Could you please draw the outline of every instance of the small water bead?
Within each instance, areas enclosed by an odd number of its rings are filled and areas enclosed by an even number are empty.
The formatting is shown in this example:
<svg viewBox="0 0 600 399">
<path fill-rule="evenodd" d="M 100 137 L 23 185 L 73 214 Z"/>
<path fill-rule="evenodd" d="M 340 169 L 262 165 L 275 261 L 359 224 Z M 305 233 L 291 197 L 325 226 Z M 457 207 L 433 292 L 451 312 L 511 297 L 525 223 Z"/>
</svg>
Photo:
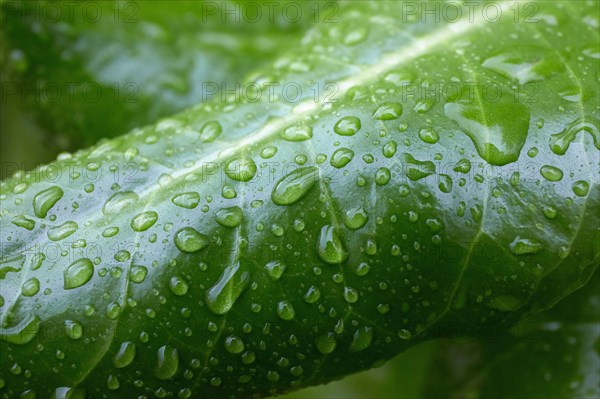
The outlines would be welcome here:
<svg viewBox="0 0 600 399">
<path fill-rule="evenodd" d="M 271 227 L 271 232 L 277 237 L 281 237 L 285 234 L 285 230 L 281 225 L 277 224 L 273 224 Z"/>
<path fill-rule="evenodd" d="M 382 149 L 382 153 L 386 158 L 390 158 L 394 156 L 396 154 L 397 150 L 397 142 L 392 140 L 391 140 L 384 145 Z"/>
<path fill-rule="evenodd" d="M 34 296 L 39 292 L 40 288 L 40 284 L 38 279 L 36 278 L 31 278 L 24 282 L 21 288 L 21 292 L 23 296 L 29 297 Z"/>
<path fill-rule="evenodd" d="M 246 182 L 251 180 L 255 176 L 257 171 L 257 167 L 253 160 L 248 158 L 236 158 L 230 161 L 229 161 L 225 169 L 225 174 L 230 178 L 237 181 Z"/>
<path fill-rule="evenodd" d="M 142 232 L 147 230 L 155 224 L 158 219 L 158 214 L 153 211 L 148 211 L 137 214 L 131 222 L 131 227 L 134 231 L 138 232 Z"/>
<path fill-rule="evenodd" d="M 65 331 L 66 335 L 71 339 L 73 340 L 77 340 L 81 338 L 83 334 L 83 328 L 81 324 L 77 322 L 70 320 L 66 320 L 64 323 Z"/>
<path fill-rule="evenodd" d="M 184 295 L 188 292 L 189 286 L 186 281 L 181 278 L 177 276 L 173 276 L 169 281 L 169 287 L 171 291 L 174 295 L 180 296 Z"/>
<path fill-rule="evenodd" d="M 389 304 L 379 304 L 378 303 L 377 308 L 378 313 L 382 314 L 386 314 L 389 312 L 390 308 Z"/>
<path fill-rule="evenodd" d="M 399 103 L 388 102 L 381 105 L 376 109 L 373 115 L 373 118 L 379 120 L 394 120 L 399 118 L 402 114 L 402 105 Z"/>
<path fill-rule="evenodd" d="M 295 311 L 293 306 L 290 302 L 286 300 L 283 300 L 278 302 L 277 307 L 277 314 L 282 320 L 286 320 L 287 321 L 292 320 L 295 316 Z"/>
<path fill-rule="evenodd" d="M 209 245 L 209 238 L 205 235 L 201 233 L 190 227 L 186 227 L 181 229 L 176 233 L 174 238 L 174 242 L 177 248 L 181 251 L 185 253 L 194 253 L 202 250 Z"/>
<path fill-rule="evenodd" d="M 243 219 L 243 212 L 241 208 L 237 206 L 226 208 L 219 209 L 215 215 L 216 220 L 220 225 L 225 227 L 234 228 L 240 225 Z"/>
<path fill-rule="evenodd" d="M 24 228 L 31 231 L 35 228 L 35 221 L 26 217 L 23 215 L 19 215 L 12 218 L 11 221 L 16 226 Z"/>
<path fill-rule="evenodd" d="M 377 249 L 378 251 L 377 244 L 373 239 L 368 239 L 365 247 L 365 251 L 367 254 L 372 256 L 377 254 Z"/>
<path fill-rule="evenodd" d="M 85 284 L 92 278 L 94 271 L 94 266 L 91 260 L 86 258 L 81 258 L 72 263 L 64 272 L 64 289 L 67 290 L 77 288 Z"/>
<path fill-rule="evenodd" d="M 558 212 L 555 207 L 549 206 L 544 206 L 543 211 L 544 215 L 548 218 L 550 219 L 554 219 L 557 217 L 558 213 Z"/>
<path fill-rule="evenodd" d="M 335 332 L 329 332 L 325 334 L 320 335 L 315 338 L 315 345 L 318 351 L 322 354 L 328 354 L 332 353 L 335 349 L 337 344 L 335 337 Z"/>
<path fill-rule="evenodd" d="M 369 219 L 368 215 L 362 206 L 348 210 L 345 214 L 344 222 L 347 227 L 352 230 L 356 230 L 361 228 L 367 223 Z"/>
<path fill-rule="evenodd" d="M 330 163 L 333 167 L 338 168 L 342 168 L 346 166 L 350 162 L 351 162 L 354 156 L 354 152 L 347 148 L 343 147 L 336 150 L 332 155 L 330 159 Z"/>
<path fill-rule="evenodd" d="M 172 203 L 177 206 L 187 209 L 192 209 L 196 208 L 199 203 L 200 199 L 200 195 L 196 192 L 185 192 L 187 193 L 176 194 L 172 199 Z"/>
<path fill-rule="evenodd" d="M 563 174 L 562 170 L 556 167 L 548 165 L 545 165 L 541 167 L 540 172 L 543 177 L 548 180 L 554 182 L 562 180 L 563 176 Z"/>
<path fill-rule="evenodd" d="M 275 260 L 275 261 L 268 262 L 265 266 L 267 273 L 271 278 L 272 280 L 276 281 L 280 279 L 284 272 L 286 267 L 286 265 L 279 261 Z"/>
<path fill-rule="evenodd" d="M 361 129 L 361 122 L 359 118 L 352 116 L 348 116 L 342 118 L 335 123 L 334 128 L 334 132 L 339 135 L 344 136 L 352 136 Z"/>
<path fill-rule="evenodd" d="M 227 351 L 232 354 L 239 354 L 243 352 L 245 348 L 245 346 L 243 341 L 240 337 L 230 335 L 225 338 L 224 346 Z"/>
<path fill-rule="evenodd" d="M 49 210 L 63 197 L 64 193 L 60 187 L 56 186 L 52 186 L 36 194 L 33 200 L 33 205 L 34 213 L 37 217 L 41 218 L 45 218 Z"/>
<path fill-rule="evenodd" d="M 288 141 L 303 141 L 311 139 L 313 136 L 313 128 L 310 126 L 290 126 L 283 131 L 280 135 L 282 138 Z"/>
<path fill-rule="evenodd" d="M 321 228 L 319 238 L 317 244 L 317 252 L 321 260 L 327 263 L 334 264 L 338 264 L 343 262 L 348 258 L 348 254 L 335 228 L 330 225 L 326 225 Z"/>
<path fill-rule="evenodd" d="M 318 168 L 313 166 L 296 169 L 278 181 L 275 185 L 271 195 L 273 203 L 284 206 L 294 204 L 308 194 L 319 178 L 318 172 Z"/>
<path fill-rule="evenodd" d="M 577 181 L 573 184 L 572 189 L 575 194 L 580 197 L 585 197 L 589 192 L 590 184 L 586 181 L 581 180 Z"/>
<path fill-rule="evenodd" d="M 177 373 L 179 366 L 179 355 L 177 349 L 169 345 L 166 345 L 159 348 L 157 352 L 157 361 L 154 369 L 154 373 L 156 377 L 160 380 L 166 380 L 171 378 Z"/>
<path fill-rule="evenodd" d="M 439 141 L 439 137 L 438 133 L 432 128 L 428 127 L 426 128 L 422 128 L 419 132 L 419 138 L 423 141 L 429 144 L 434 144 L 438 142 Z"/>
<path fill-rule="evenodd" d="M 531 158 L 533 158 L 537 156 L 539 152 L 538 148 L 536 147 L 532 147 L 527 151 L 527 155 Z"/>
<path fill-rule="evenodd" d="M 317 302 L 320 299 L 321 295 L 320 289 L 314 286 L 311 286 L 306 292 L 303 297 L 305 301 L 306 302 L 310 304 Z"/>
</svg>

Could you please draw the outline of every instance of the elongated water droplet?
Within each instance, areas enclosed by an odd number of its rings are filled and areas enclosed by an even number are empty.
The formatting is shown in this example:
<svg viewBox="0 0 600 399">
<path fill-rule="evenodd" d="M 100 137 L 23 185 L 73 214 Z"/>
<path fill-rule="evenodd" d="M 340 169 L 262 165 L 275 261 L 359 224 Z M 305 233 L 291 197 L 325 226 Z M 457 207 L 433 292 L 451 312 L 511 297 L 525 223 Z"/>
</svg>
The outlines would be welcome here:
<svg viewBox="0 0 600 399">
<path fill-rule="evenodd" d="M 22 345 L 26 344 L 32 340 L 38 333 L 40 326 L 40 318 L 36 315 L 30 313 L 16 325 L 11 327 L 9 326 L 3 326 L 0 329 L 0 339 L 13 344 Z"/>
<path fill-rule="evenodd" d="M 160 380 L 166 380 L 173 377 L 177 373 L 179 365 L 179 355 L 177 349 L 169 345 L 166 345 L 159 348 L 157 352 L 157 362 L 154 371 L 155 376 Z"/>
<path fill-rule="evenodd" d="M 438 186 L 440 190 L 444 193 L 448 193 L 452 192 L 453 182 L 450 176 L 445 174 L 441 174 L 439 175 L 440 179 Z"/>
<path fill-rule="evenodd" d="M 310 191 L 317 181 L 318 177 L 318 168 L 312 166 L 310 167 L 300 168 L 293 171 L 276 183 L 272 192 L 271 197 L 272 201 L 277 205 L 292 205 L 304 197 Z"/>
<path fill-rule="evenodd" d="M 108 238 L 112 237 L 119 233 L 119 228 L 117 227 L 110 227 L 106 229 L 105 229 L 102 234 L 103 237 Z"/>
<path fill-rule="evenodd" d="M 286 140 L 291 141 L 303 141 L 311 139 L 313 136 L 313 128 L 310 126 L 290 126 L 281 133 L 281 137 Z"/>
<path fill-rule="evenodd" d="M 354 152 L 347 148 L 343 147 L 336 150 L 332 155 L 330 159 L 330 163 L 333 167 L 338 168 L 342 168 L 348 164 L 352 160 L 354 156 Z"/>
<path fill-rule="evenodd" d="M 328 354 L 332 353 L 335 349 L 337 344 L 335 337 L 335 333 L 331 332 L 325 333 L 327 334 L 320 335 L 315 338 L 315 345 L 318 351 L 323 354 Z"/>
<path fill-rule="evenodd" d="M 343 262 L 348 258 L 348 254 L 335 228 L 330 225 L 326 225 L 321 228 L 319 239 L 317 245 L 317 252 L 319 256 L 324 262 L 332 264 L 338 264 Z"/>
<path fill-rule="evenodd" d="M 215 217 L 217 222 L 221 225 L 225 227 L 233 228 L 239 226 L 243 219 L 243 212 L 241 208 L 237 206 L 226 208 L 221 209 L 216 213 Z"/>
<path fill-rule="evenodd" d="M 278 151 L 277 147 L 273 146 L 266 146 L 261 152 L 261 154 L 260 154 L 263 159 L 267 159 L 271 158 L 276 155 L 277 151 Z"/>
<path fill-rule="evenodd" d="M 228 163 L 225 169 L 225 174 L 230 178 L 234 180 L 239 181 L 245 182 L 249 181 L 256 175 L 257 169 L 256 165 L 252 159 L 244 158 L 237 158 L 228 162 Z"/>
<path fill-rule="evenodd" d="M 196 208 L 200 200 L 200 195 L 196 192 L 185 192 L 187 193 L 182 193 L 174 196 L 172 199 L 172 203 L 180 207 L 188 209 L 192 209 Z"/>
<path fill-rule="evenodd" d="M 206 293 L 206 304 L 210 311 L 218 315 L 224 314 L 228 312 L 242 293 L 250 281 L 250 273 L 242 269 L 239 261 L 227 267 L 226 267 L 219 279 Z"/>
<path fill-rule="evenodd" d="M 517 255 L 534 254 L 540 251 L 543 247 L 541 244 L 533 240 L 517 236 L 514 240 L 509 246 L 512 252 Z"/>
<path fill-rule="evenodd" d="M 548 165 L 545 165 L 541 167 L 540 172 L 543 177 L 548 180 L 553 182 L 562 180 L 563 176 L 563 174 L 562 170 L 556 167 Z"/>
<path fill-rule="evenodd" d="M 352 340 L 348 349 L 352 353 L 358 352 L 367 349 L 371 345 L 373 337 L 373 328 L 368 326 L 364 326 L 356 330 L 353 335 Z"/>
<path fill-rule="evenodd" d="M 147 230 L 155 224 L 158 219 L 158 214 L 153 211 L 146 211 L 135 216 L 131 223 L 131 227 L 134 231 L 141 232 Z"/>
<path fill-rule="evenodd" d="M 46 255 L 42 253 L 38 253 L 33 256 L 31 260 L 31 270 L 33 271 L 37 270 L 41 267 L 43 263 L 46 258 Z"/>
<path fill-rule="evenodd" d="M 358 207 L 348 210 L 346 213 L 344 221 L 345 225 L 350 229 L 355 230 L 362 228 L 366 224 L 368 220 L 368 215 L 363 207 Z"/>
<path fill-rule="evenodd" d="M 185 253 L 192 253 L 197 252 L 205 248 L 209 245 L 209 238 L 205 235 L 201 233 L 190 227 L 186 227 L 179 230 L 175 235 L 174 242 L 177 248 L 181 251 Z"/>
<path fill-rule="evenodd" d="M 361 129 L 361 122 L 359 118 L 352 116 L 344 117 L 337 121 L 334 127 L 334 132 L 342 136 L 352 136 Z"/>
<path fill-rule="evenodd" d="M 394 120 L 399 118 L 402 114 L 402 106 L 400 103 L 396 103 L 388 102 L 390 103 L 385 103 L 379 106 L 373 114 L 373 118 L 379 120 Z"/>
<path fill-rule="evenodd" d="M 87 283 L 92 277 L 94 272 L 94 268 L 93 264 L 91 260 L 86 258 L 80 258 L 74 262 L 65 270 L 64 275 L 64 289 L 67 290 L 77 288 Z"/>
<path fill-rule="evenodd" d="M 121 343 L 119 349 L 113 359 L 113 363 L 116 368 L 122 368 L 126 367 L 132 363 L 136 355 L 136 347 L 134 343 L 128 341 Z"/>
<path fill-rule="evenodd" d="M 583 118 L 579 118 L 572 122 L 560 133 L 552 135 L 550 142 L 550 147 L 552 151 L 558 155 L 564 155 L 573 141 L 580 132 L 587 132 L 592 136 L 595 147 L 600 150 L 600 121 L 593 117 L 587 116 Z"/>
<path fill-rule="evenodd" d="M 506 51 L 502 51 L 499 55 L 494 56 L 487 59 L 483 62 L 482 66 L 499 73 L 511 79 L 515 79 L 522 85 L 538 80 L 542 80 L 551 76 L 564 70 L 563 64 L 554 54 L 550 53 L 548 49 L 531 45 L 521 45 L 517 47 L 513 47 Z"/>
<path fill-rule="evenodd" d="M 431 175 L 435 174 L 436 168 L 433 162 L 429 161 L 421 161 L 416 159 L 411 155 L 405 152 L 404 157 L 404 168 L 405 174 L 410 180 L 416 181 L 424 178 Z"/>
<path fill-rule="evenodd" d="M 133 205 L 139 201 L 139 198 L 137 194 L 131 191 L 127 191 L 123 192 L 118 192 L 112 195 L 105 203 L 103 207 L 102 211 L 104 215 L 114 215 L 119 213 Z"/>
<path fill-rule="evenodd" d="M 40 192 L 34 197 L 33 202 L 34 213 L 37 217 L 41 218 L 45 218 L 49 210 L 63 197 L 64 193 L 60 187 L 56 186 L 53 186 Z"/>
<path fill-rule="evenodd" d="M 23 215 L 19 215 L 12 218 L 11 221 L 16 226 L 24 228 L 31 231 L 35 226 L 35 221 L 26 217 Z"/>
<path fill-rule="evenodd" d="M 49 239 L 53 241 L 59 241 L 63 239 L 68 237 L 77 231 L 79 227 L 77 223 L 72 221 L 67 221 L 61 225 L 50 228 L 47 233 Z"/>
</svg>

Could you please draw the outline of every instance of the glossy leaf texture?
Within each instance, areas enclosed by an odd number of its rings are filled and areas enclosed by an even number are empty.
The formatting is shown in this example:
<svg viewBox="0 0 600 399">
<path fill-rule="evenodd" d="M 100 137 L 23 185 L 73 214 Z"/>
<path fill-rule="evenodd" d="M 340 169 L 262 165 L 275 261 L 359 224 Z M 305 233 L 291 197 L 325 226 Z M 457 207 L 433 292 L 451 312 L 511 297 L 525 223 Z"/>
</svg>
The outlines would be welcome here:
<svg viewBox="0 0 600 399">
<path fill-rule="evenodd" d="M 585 283 L 598 265 L 598 107 L 598 11 L 591 2 L 540 2 L 537 22 L 514 20 L 509 3 L 499 3 L 505 17 L 491 23 L 478 7 L 476 18 L 441 23 L 403 16 L 403 2 L 343 2 L 337 24 L 323 23 L 308 32 L 294 50 L 263 71 L 275 82 L 297 84 L 302 90 L 297 100 L 265 87 L 259 99 L 213 101 L 56 161 L 32 172 L 19 173 L 1 184 L 2 306 L 0 353 L 2 396 L 9 398 L 32 389 L 41 397 L 241 397 L 266 396 L 324 382 L 377 365 L 421 341 L 440 336 L 480 335 L 510 326 L 529 315 L 548 308 Z"/>
<path fill-rule="evenodd" d="M 422 398 L 440 397 L 457 398 L 461 397 L 480 398 L 546 398 L 550 397 L 571 398 L 592 398 L 598 396 L 600 383 L 597 371 L 600 367 L 600 275 L 596 272 L 590 282 L 583 288 L 567 298 L 552 309 L 516 325 L 509 334 L 500 332 L 479 343 L 456 343 L 446 342 L 432 360 L 430 370 L 425 374 L 439 384 L 423 384 Z"/>
<path fill-rule="evenodd" d="M 299 13 L 288 18 L 282 12 L 289 2 L 278 2 L 277 9 L 265 2 L 255 2 L 249 6 L 236 1 L 204 1 L 182 0 L 175 6 L 169 1 L 96 2 L 89 4 L 78 4 L 68 1 L 6 1 L 2 3 L 4 52 L 3 59 L 3 88 L 5 98 L 23 106 L 25 112 L 35 115 L 39 125 L 53 137 L 60 136 L 60 140 L 47 140 L 59 150 L 77 150 L 96 143 L 99 139 L 123 134 L 135 127 L 150 123 L 208 99 L 218 93 L 232 91 L 246 83 L 246 75 L 257 67 L 269 64 L 277 54 L 287 49 L 290 41 L 298 40 L 306 29 L 316 23 L 316 14 L 301 3 L 293 2 Z M 335 2 L 328 2 L 329 13 L 336 11 Z"/>
</svg>

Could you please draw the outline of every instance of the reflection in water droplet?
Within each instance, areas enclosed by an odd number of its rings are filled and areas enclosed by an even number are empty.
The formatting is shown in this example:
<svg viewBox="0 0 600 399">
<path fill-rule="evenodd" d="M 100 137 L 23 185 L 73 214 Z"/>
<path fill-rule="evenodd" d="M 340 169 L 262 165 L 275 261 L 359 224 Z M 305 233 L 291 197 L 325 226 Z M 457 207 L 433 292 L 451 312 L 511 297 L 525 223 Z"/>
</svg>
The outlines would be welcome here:
<svg viewBox="0 0 600 399">
<path fill-rule="evenodd" d="M 344 222 L 347 227 L 352 230 L 356 230 L 362 228 L 367 222 L 369 218 L 367 213 L 363 207 L 357 207 L 347 211 L 345 216 Z"/>
<path fill-rule="evenodd" d="M 404 157 L 404 168 L 405 174 L 410 180 L 416 181 L 424 178 L 428 176 L 432 175 L 436 172 L 436 168 L 432 161 L 421 161 L 416 159 L 411 155 L 405 152 Z"/>
<path fill-rule="evenodd" d="M 81 258 L 72 263 L 64 272 L 64 289 L 67 290 L 77 288 L 85 284 L 92 278 L 94 271 L 94 267 L 92 261 L 86 258 Z"/>
<path fill-rule="evenodd" d="M 343 168 L 352 160 L 354 156 L 354 152 L 347 148 L 342 147 L 336 150 L 332 155 L 330 159 L 330 163 L 333 167 L 338 168 Z"/>
<path fill-rule="evenodd" d="M 134 343 L 127 341 L 121 344 L 118 350 L 113 359 L 113 363 L 116 368 L 122 368 L 126 367 L 132 363 L 136 355 L 136 347 Z"/>
<path fill-rule="evenodd" d="M 257 169 L 256 165 L 252 159 L 244 158 L 237 158 L 229 161 L 225 170 L 225 174 L 230 178 L 237 181 L 245 182 L 249 181 L 256 175 Z"/>
<path fill-rule="evenodd" d="M 578 196 L 583 197 L 584 197 L 588 194 L 590 186 L 588 182 L 583 180 L 579 180 L 574 183 L 572 187 L 573 192 Z"/>
<path fill-rule="evenodd" d="M 291 205 L 295 203 L 305 196 L 311 189 L 317 181 L 319 177 L 318 172 L 318 168 L 312 166 L 294 170 L 276 183 L 271 195 L 272 201 L 277 205 Z"/>
<path fill-rule="evenodd" d="M 200 195 L 196 192 L 188 192 L 176 195 L 172 199 L 172 203 L 180 207 L 188 209 L 192 209 L 196 208 L 200 200 Z"/>
<path fill-rule="evenodd" d="M 318 351 L 323 354 L 328 354 L 332 353 L 335 349 L 337 344 L 334 332 L 331 332 L 315 337 L 315 345 Z"/>
<path fill-rule="evenodd" d="M 15 326 L 3 326 L 0 330 L 0 340 L 2 340 L 13 344 L 22 345 L 29 343 L 37 334 L 40 327 L 40 318 L 36 315 L 30 313 Z"/>
<path fill-rule="evenodd" d="M 103 206 L 102 211 L 104 215 L 114 215 L 119 213 L 133 205 L 139 201 L 139 197 L 136 193 L 129 191 L 123 192 L 118 192 L 114 194 L 107 200 Z"/>
<path fill-rule="evenodd" d="M 373 118 L 379 120 L 394 120 L 399 118 L 402 114 L 402 105 L 399 103 L 384 103 L 377 108 L 373 114 Z"/>
<path fill-rule="evenodd" d="M 541 167 L 540 172 L 543 177 L 548 180 L 553 182 L 562 180 L 563 176 L 563 174 L 562 170 L 556 167 L 548 165 L 545 165 Z"/>
<path fill-rule="evenodd" d="M 217 222 L 221 225 L 225 227 L 234 228 L 240 225 L 243 219 L 243 213 L 242 209 L 237 206 L 233 206 L 235 207 L 223 208 L 218 211 L 215 216 Z"/>
<path fill-rule="evenodd" d="M 135 216 L 131 223 L 131 228 L 135 231 L 142 232 L 147 230 L 155 224 L 158 219 L 158 214 L 153 211 L 146 211 Z"/>
<path fill-rule="evenodd" d="M 360 130 L 361 126 L 361 122 L 359 118 L 352 116 L 344 117 L 337 121 L 334 127 L 334 132 L 342 136 L 353 136 L 356 132 Z"/>
<path fill-rule="evenodd" d="M 303 141 L 311 139 L 313 136 L 313 128 L 310 126 L 290 126 L 284 130 L 281 134 L 282 138 L 288 141 Z"/>
<path fill-rule="evenodd" d="M 332 264 L 338 264 L 343 262 L 348 258 L 348 254 L 335 228 L 330 225 L 326 225 L 321 228 L 319 239 L 317 245 L 317 252 L 319 256 L 324 262 Z"/>
<path fill-rule="evenodd" d="M 295 311 L 293 306 L 290 302 L 286 300 L 283 300 L 277 303 L 277 315 L 283 320 L 287 320 L 285 321 L 292 320 L 295 316 Z"/>
</svg>

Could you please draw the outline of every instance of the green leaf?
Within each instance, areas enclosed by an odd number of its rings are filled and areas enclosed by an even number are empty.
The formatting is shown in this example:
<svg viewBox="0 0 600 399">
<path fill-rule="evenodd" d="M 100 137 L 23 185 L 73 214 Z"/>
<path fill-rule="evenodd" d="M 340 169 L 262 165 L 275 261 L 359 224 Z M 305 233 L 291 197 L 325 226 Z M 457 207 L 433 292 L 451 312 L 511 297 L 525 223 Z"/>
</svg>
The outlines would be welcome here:
<svg viewBox="0 0 600 399">
<path fill-rule="evenodd" d="M 31 172 L 19 173 L 0 185 L 0 221 L 2 289 L 0 360 L 4 397 L 14 397 L 31 388 L 40 397 L 78 395 L 116 397 L 237 397 L 264 396 L 325 382 L 377 365 L 423 340 L 440 336 L 480 335 L 510 326 L 521 319 L 549 307 L 585 283 L 597 267 L 600 241 L 598 230 L 598 103 L 597 83 L 598 11 L 589 3 L 536 2 L 542 16 L 537 23 L 515 22 L 512 15 L 491 24 L 484 17 L 444 23 L 403 20 L 401 2 L 348 2 L 340 6 L 338 23 L 315 26 L 292 52 L 264 71 L 276 82 L 298 84 L 303 93 L 297 102 L 266 86 L 259 101 L 213 101 L 73 155 L 64 155 L 56 162 Z M 536 50 L 513 55 L 522 45 Z M 511 3 L 501 3 L 508 16 Z M 548 60 L 560 60 L 560 69 Z"/>
<path fill-rule="evenodd" d="M 520 323 L 512 329 L 512 334 L 499 332 L 482 342 L 472 343 L 456 343 L 446 342 L 432 360 L 428 377 L 435 380 L 436 384 L 423 384 L 422 397 L 475 398 L 590 398 L 597 397 L 600 392 L 600 381 L 598 373 L 600 362 L 600 274 L 595 273 L 590 283 L 564 300 L 552 309 Z"/>
</svg>

